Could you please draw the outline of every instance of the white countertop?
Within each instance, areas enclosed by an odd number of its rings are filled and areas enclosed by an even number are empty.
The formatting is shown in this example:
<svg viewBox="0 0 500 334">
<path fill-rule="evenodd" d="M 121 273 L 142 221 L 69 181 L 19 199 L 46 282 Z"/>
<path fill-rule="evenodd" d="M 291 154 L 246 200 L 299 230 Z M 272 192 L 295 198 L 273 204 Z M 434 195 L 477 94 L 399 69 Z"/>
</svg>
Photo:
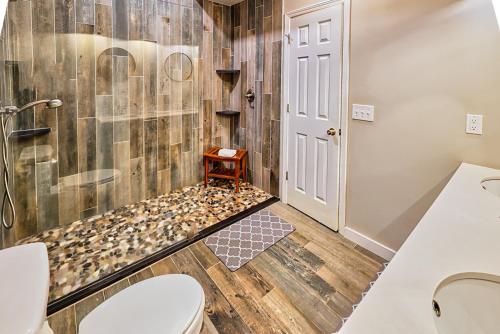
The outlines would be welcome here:
<svg viewBox="0 0 500 334">
<path fill-rule="evenodd" d="M 500 170 L 487 168 L 463 163 L 387 267 L 339 333 L 344 334 L 416 334 L 437 333 L 434 322 L 432 304 L 435 290 L 441 281 L 452 275 L 465 272 L 479 272 L 500 275 L 500 198 L 483 189 L 480 181 L 490 177 L 500 177 Z"/>
</svg>

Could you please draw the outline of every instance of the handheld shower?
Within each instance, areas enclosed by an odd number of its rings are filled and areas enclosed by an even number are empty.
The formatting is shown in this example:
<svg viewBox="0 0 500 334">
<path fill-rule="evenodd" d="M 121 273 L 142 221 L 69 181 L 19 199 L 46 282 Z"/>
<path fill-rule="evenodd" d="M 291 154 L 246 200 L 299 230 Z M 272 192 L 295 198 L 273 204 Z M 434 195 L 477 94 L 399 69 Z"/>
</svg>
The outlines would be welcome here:
<svg viewBox="0 0 500 334">
<path fill-rule="evenodd" d="M 50 109 L 56 108 L 62 106 L 63 102 L 61 100 L 57 99 L 52 99 L 50 100 L 40 100 L 28 103 L 20 108 L 16 106 L 8 106 L 1 108 L 0 109 L 0 115 L 11 115 L 16 114 L 25 110 L 41 104 L 46 104 L 46 107 Z"/>
<path fill-rule="evenodd" d="M 12 228 L 16 218 L 15 208 L 9 187 L 9 182 L 10 178 L 9 169 L 10 169 L 8 156 L 9 148 L 9 138 L 11 133 L 7 133 L 8 126 L 12 119 L 16 114 L 38 105 L 45 104 L 47 108 L 52 109 L 60 107 L 64 104 L 60 99 L 52 99 L 50 100 L 40 100 L 29 103 L 21 107 L 13 106 L 0 107 L 0 114 L 1 120 L 0 125 L 3 142 L 2 145 L 2 159 L 4 171 L 3 177 L 4 191 L 4 195 L 2 200 L 1 213 L 2 225 L 7 229 Z M 10 222 L 7 221 L 6 215 L 6 204 L 11 213 Z"/>
</svg>

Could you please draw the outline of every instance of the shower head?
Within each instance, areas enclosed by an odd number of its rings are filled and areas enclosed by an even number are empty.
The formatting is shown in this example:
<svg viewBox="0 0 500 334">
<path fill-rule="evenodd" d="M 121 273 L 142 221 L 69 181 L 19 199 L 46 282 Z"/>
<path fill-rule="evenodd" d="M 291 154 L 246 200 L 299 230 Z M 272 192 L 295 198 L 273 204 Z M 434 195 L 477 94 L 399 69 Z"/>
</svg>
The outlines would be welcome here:
<svg viewBox="0 0 500 334">
<path fill-rule="evenodd" d="M 49 100 L 40 100 L 29 103 L 25 105 L 20 108 L 16 106 L 8 106 L 1 108 L 0 109 L 0 115 L 14 115 L 27 109 L 29 109 L 37 105 L 44 104 L 45 104 L 46 108 L 52 109 L 60 107 L 64 104 L 63 103 L 62 101 L 58 99 L 53 99 Z"/>
<path fill-rule="evenodd" d="M 20 108 L 16 106 L 8 106 L 1 108 L 0 109 L 0 115 L 14 115 L 27 109 L 29 109 L 37 105 L 44 104 L 45 104 L 46 108 L 52 109 L 60 107 L 64 104 L 63 103 L 62 101 L 58 99 L 53 99 L 49 100 L 40 100 L 29 103 L 25 105 Z"/>
<path fill-rule="evenodd" d="M 63 103 L 61 100 L 57 99 L 53 99 L 49 100 L 41 100 L 32 102 L 25 105 L 16 111 L 19 112 L 20 112 L 33 107 L 37 105 L 44 104 L 45 104 L 47 108 L 52 109 L 57 108 L 63 105 Z"/>
<path fill-rule="evenodd" d="M 63 104 L 63 102 L 61 100 L 57 99 L 52 99 L 47 102 L 47 107 L 50 109 L 61 107 Z"/>
</svg>

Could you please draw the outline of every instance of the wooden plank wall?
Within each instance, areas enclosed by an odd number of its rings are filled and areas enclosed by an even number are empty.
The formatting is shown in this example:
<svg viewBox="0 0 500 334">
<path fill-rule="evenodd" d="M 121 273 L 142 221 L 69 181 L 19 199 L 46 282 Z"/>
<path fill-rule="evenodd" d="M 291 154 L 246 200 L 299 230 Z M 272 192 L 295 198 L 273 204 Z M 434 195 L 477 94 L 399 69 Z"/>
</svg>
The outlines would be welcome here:
<svg viewBox="0 0 500 334">
<path fill-rule="evenodd" d="M 35 108 L 15 117 L 14 129 L 26 129 L 36 127 L 52 127 L 52 132 L 46 136 L 12 143 L 14 197 L 18 215 L 14 230 L 0 232 L 0 248 L 11 245 L 18 240 L 43 230 L 65 224 L 200 181 L 202 177 L 201 158 L 203 150 L 212 145 L 248 148 L 250 158 L 249 171 L 251 182 L 277 196 L 279 180 L 279 145 L 282 2 L 278 0 L 248 0 L 231 7 L 203 0 L 30 0 L 9 2 L 7 17 L 0 38 L 0 99 L 3 105 L 20 105 L 42 98 L 61 98 L 65 103 L 58 111 Z M 186 81 L 173 81 L 166 71 L 186 71 L 190 65 L 179 60 L 165 61 L 172 50 L 189 53 L 193 70 Z M 215 73 L 215 68 L 241 68 L 239 76 L 221 77 Z M 257 94 L 254 109 L 242 97 L 250 86 Z M 215 111 L 229 108 L 241 110 L 241 117 L 220 116 Z M 120 176 L 102 183 L 104 170 L 118 170 Z"/>
<path fill-rule="evenodd" d="M 240 69 L 239 79 L 235 84 L 235 90 L 231 97 L 233 107 L 241 110 L 241 115 L 239 119 L 232 119 L 236 123 L 231 125 L 234 130 L 233 145 L 249 149 L 249 171 L 253 184 L 275 195 L 279 195 L 280 120 L 281 96 L 281 60 L 282 38 L 282 1 L 276 0 L 246 0 L 232 7 L 233 53 L 235 67 Z M 256 97 L 252 108 L 244 96 L 246 92 L 250 88 L 255 92 Z"/>
</svg>

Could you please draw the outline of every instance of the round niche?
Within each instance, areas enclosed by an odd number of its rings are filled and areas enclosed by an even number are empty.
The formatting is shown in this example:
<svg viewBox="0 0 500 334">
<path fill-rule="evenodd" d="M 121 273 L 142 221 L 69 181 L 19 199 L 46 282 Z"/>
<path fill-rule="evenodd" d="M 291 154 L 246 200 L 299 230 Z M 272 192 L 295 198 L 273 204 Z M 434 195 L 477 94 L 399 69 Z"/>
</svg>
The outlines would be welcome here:
<svg viewBox="0 0 500 334">
<path fill-rule="evenodd" d="M 164 65 L 164 69 L 166 74 L 171 80 L 176 81 L 184 81 L 190 79 L 192 75 L 193 69 L 193 64 L 191 58 L 186 54 L 182 52 L 176 52 L 169 55 L 166 59 Z"/>
</svg>

